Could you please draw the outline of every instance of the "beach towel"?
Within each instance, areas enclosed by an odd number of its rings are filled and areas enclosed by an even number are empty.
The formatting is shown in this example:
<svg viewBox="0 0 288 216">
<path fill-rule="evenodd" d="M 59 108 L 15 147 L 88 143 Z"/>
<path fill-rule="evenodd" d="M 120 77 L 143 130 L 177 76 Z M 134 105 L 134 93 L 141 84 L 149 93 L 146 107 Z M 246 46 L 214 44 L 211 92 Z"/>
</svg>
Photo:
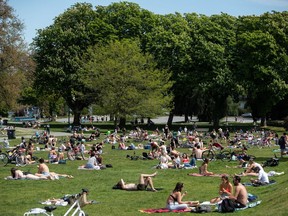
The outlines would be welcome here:
<svg viewBox="0 0 288 216">
<path fill-rule="evenodd" d="M 100 166 L 99 168 L 84 168 L 83 166 L 79 166 L 78 169 L 79 170 L 93 170 L 91 171 L 96 170 L 100 170 Z"/>
<path fill-rule="evenodd" d="M 168 212 L 172 213 L 170 212 L 178 213 L 191 212 L 191 210 L 170 210 L 167 208 L 153 208 L 149 209 L 139 210 L 140 212 L 145 213 L 150 213 L 148 214 L 157 213 L 170 213 Z"/>
<path fill-rule="evenodd" d="M 254 184 L 250 182 L 242 183 L 244 186 L 255 186 L 253 187 L 266 186 L 271 185 L 276 183 L 276 181 L 275 180 L 271 180 L 270 179 L 269 184 L 260 185 L 258 184 Z"/>
<path fill-rule="evenodd" d="M 249 202 L 245 208 L 236 208 L 235 211 L 245 210 L 246 209 L 255 207 L 259 205 L 260 203 L 261 205 L 262 200 L 258 200 L 260 201 Z"/>
<path fill-rule="evenodd" d="M 208 175 L 204 175 L 197 173 L 190 173 L 186 175 L 189 175 L 187 176 L 201 177 L 222 177 L 223 175 L 228 176 L 230 175 L 228 174 L 218 174 Z"/>
<path fill-rule="evenodd" d="M 117 184 L 113 186 L 112 189 L 118 189 L 122 190 L 122 188 L 118 185 Z M 146 188 L 146 191 L 149 191 L 156 192 L 150 188 Z M 156 188 L 155 187 L 156 191 L 163 190 L 163 188 Z M 137 190 L 129 190 L 132 191 L 139 191 Z M 127 191 L 129 191 L 128 189 Z"/>
</svg>

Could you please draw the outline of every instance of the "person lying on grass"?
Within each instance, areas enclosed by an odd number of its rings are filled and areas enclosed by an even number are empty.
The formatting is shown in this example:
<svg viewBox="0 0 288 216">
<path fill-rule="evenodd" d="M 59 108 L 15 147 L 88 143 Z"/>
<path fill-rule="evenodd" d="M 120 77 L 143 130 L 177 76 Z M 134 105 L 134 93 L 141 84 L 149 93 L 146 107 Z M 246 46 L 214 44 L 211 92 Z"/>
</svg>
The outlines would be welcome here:
<svg viewBox="0 0 288 216">
<path fill-rule="evenodd" d="M 51 179 L 50 177 L 46 176 L 37 176 L 30 173 L 25 173 L 24 175 L 24 172 L 16 168 L 11 168 L 11 174 L 12 178 L 16 180 L 17 179 L 22 179 L 39 180 L 47 180 Z"/>
<path fill-rule="evenodd" d="M 42 158 L 40 158 L 39 161 L 40 164 L 38 166 L 38 170 L 36 174 L 34 175 L 41 177 L 48 177 L 52 179 L 53 180 L 55 179 L 59 179 L 59 177 L 71 178 L 75 178 L 71 175 L 63 174 L 59 174 L 54 172 L 50 172 L 49 169 L 49 167 L 45 164 L 45 160 Z"/>
<path fill-rule="evenodd" d="M 174 189 L 169 195 L 166 202 L 166 207 L 170 210 L 191 210 L 190 207 L 194 207 L 198 205 L 199 205 L 199 201 L 182 201 L 182 198 L 187 194 L 186 190 L 183 194 L 182 191 L 184 184 L 180 182 L 178 182 L 175 187 Z"/>
<path fill-rule="evenodd" d="M 156 176 L 157 174 L 157 172 L 156 172 L 152 174 L 140 174 L 139 180 L 138 184 L 132 183 L 125 183 L 123 179 L 122 179 L 117 183 L 116 187 L 120 189 L 125 190 L 131 191 L 140 190 L 142 191 L 147 190 L 148 185 L 150 187 L 152 191 L 157 191 L 154 187 L 152 177 Z"/>
</svg>

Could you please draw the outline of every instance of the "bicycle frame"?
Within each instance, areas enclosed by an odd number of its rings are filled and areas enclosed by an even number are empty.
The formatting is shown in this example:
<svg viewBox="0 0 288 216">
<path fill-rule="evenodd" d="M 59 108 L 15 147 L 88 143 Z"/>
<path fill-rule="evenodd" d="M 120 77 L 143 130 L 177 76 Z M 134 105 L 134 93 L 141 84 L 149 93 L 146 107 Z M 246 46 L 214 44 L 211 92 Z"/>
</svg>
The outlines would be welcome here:
<svg viewBox="0 0 288 216">
<path fill-rule="evenodd" d="M 85 212 L 81 209 L 79 202 L 79 200 L 77 199 L 74 204 L 70 207 L 64 215 L 64 216 L 68 216 L 71 212 L 72 214 L 72 216 L 74 216 L 78 213 L 79 216 L 85 216 Z M 76 209 L 74 211 L 73 213 L 73 208 L 75 208 L 76 206 Z"/>
</svg>

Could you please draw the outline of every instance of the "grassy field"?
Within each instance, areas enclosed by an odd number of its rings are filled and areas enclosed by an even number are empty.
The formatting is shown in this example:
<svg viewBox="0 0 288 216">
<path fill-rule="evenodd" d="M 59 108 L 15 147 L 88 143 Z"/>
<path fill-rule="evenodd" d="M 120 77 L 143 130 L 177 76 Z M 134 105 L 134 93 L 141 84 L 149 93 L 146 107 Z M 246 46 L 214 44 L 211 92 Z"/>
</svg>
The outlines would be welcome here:
<svg viewBox="0 0 288 216">
<path fill-rule="evenodd" d="M 215 177 L 197 177 L 187 176 L 188 173 L 197 172 L 197 169 L 187 170 L 181 169 L 158 170 L 158 175 L 153 179 L 156 188 L 164 188 L 158 192 L 138 191 L 131 192 L 119 190 L 113 190 L 112 187 L 121 177 L 127 182 L 137 182 L 140 173 L 151 173 L 157 171 L 151 168 L 159 162 L 155 160 L 131 160 L 126 158 L 127 154 L 133 155 L 134 151 L 112 150 L 110 144 L 105 144 L 104 148 L 103 161 L 104 164 L 112 164 L 113 168 L 96 171 L 77 170 L 78 166 L 85 164 L 85 161 L 68 161 L 64 165 L 49 164 L 50 170 L 59 173 L 66 173 L 74 176 L 74 179 L 63 179 L 52 181 L 19 180 L 15 181 L 4 180 L 4 178 L 10 174 L 10 169 L 15 165 L 9 164 L 5 167 L 0 167 L 0 182 L 1 186 L 0 201 L 0 215 L 7 216 L 13 216 L 20 215 L 32 208 L 43 207 L 38 201 L 44 201 L 50 198 L 60 198 L 67 194 L 75 194 L 80 192 L 82 188 L 87 188 L 90 190 L 89 199 L 98 201 L 100 203 L 87 206 L 83 209 L 91 216 L 98 215 L 102 216 L 106 215 L 129 216 L 146 215 L 138 211 L 141 209 L 165 207 L 166 198 L 179 180 L 184 183 L 184 190 L 189 191 L 184 200 L 192 200 L 207 201 L 217 196 L 220 179 Z M 287 163 L 288 158 L 280 159 L 280 166 L 264 168 L 267 172 L 273 170 L 279 172 L 285 171 L 285 175 L 269 178 L 276 180 L 277 184 L 261 187 L 247 187 L 248 192 L 257 195 L 262 202 L 260 206 L 242 211 L 235 212 L 236 215 L 287 215 L 288 188 L 287 179 L 288 168 Z M 218 160 L 209 163 L 209 170 L 215 173 L 227 173 L 231 175 L 242 172 L 242 168 L 226 168 L 225 165 L 234 166 L 238 162 L 223 162 Z M 274 155 L 271 149 L 278 149 L 278 147 L 266 148 L 261 149 L 253 147 L 247 151 L 257 157 L 256 162 L 263 162 Z M 64 215 L 69 206 L 65 207 L 59 207 L 54 211 L 54 215 Z M 36 165 L 30 165 L 20 169 L 34 173 L 38 170 Z M 47 152 L 43 151 L 37 151 L 34 156 L 47 158 Z M 10 144 L 15 145 L 20 143 L 20 139 L 10 140 Z M 189 149 L 180 147 L 179 151 L 183 152 L 190 153 Z M 135 150 L 136 155 L 140 156 L 143 152 L 148 150 Z M 30 135 L 31 131 L 23 131 L 21 135 Z M 243 177 L 243 182 L 248 182 L 251 177 Z M 217 211 L 205 215 L 218 215 Z M 176 215 L 176 213 L 166 213 L 163 215 Z M 101 135 L 99 141 L 105 137 Z M 198 161 L 198 166 L 202 163 Z"/>
</svg>

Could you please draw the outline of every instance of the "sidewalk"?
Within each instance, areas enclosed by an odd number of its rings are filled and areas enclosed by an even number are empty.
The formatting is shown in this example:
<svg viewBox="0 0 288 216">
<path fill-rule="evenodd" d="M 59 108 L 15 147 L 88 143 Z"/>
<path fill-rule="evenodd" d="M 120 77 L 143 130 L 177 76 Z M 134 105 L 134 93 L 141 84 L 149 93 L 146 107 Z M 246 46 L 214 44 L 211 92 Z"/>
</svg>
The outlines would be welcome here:
<svg viewBox="0 0 288 216">
<path fill-rule="evenodd" d="M 37 129 L 30 128 L 16 127 L 15 130 L 15 135 L 17 140 L 18 138 L 20 141 L 21 137 L 23 137 L 27 140 L 26 141 L 32 137 L 35 133 L 37 130 L 40 134 L 43 130 L 43 128 Z M 56 136 L 56 137 L 63 136 L 71 136 L 71 133 L 63 132 L 52 132 L 49 134 Z M 4 138 L 8 138 L 7 134 L 3 135 L 1 133 L 0 138 L 0 145 L 2 145 Z M 10 139 L 9 140 L 9 141 L 14 140 L 16 139 Z"/>
</svg>

